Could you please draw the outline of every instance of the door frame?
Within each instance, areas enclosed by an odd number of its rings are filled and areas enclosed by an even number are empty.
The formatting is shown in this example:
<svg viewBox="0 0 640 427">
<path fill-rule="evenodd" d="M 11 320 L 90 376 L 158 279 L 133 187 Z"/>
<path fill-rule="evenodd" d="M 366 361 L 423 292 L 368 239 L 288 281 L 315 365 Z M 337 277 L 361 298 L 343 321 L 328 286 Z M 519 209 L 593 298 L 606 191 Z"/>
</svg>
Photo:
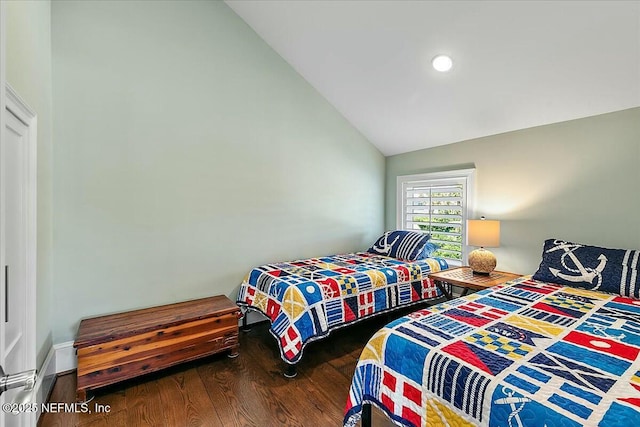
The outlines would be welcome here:
<svg viewBox="0 0 640 427">
<path fill-rule="evenodd" d="M 5 121 L 6 98 L 5 94 L 6 74 L 5 70 L 6 54 L 6 15 L 5 2 L 0 0 L 0 143 L 0 159 L 5 157 L 4 147 L 6 120 Z M 2 163 L 0 160 L 0 266 L 5 266 L 5 196 Z M 4 274 L 0 274 L 0 320 L 4 319 L 5 315 L 5 279 Z M 0 364 L 4 365 L 5 359 L 4 351 L 6 346 L 5 339 L 5 331 L 4 322 L 0 322 Z M 0 414 L 0 427 L 4 427 L 5 423 L 5 414 Z M 4 394 L 0 396 L 0 403 L 4 404 L 6 395 Z"/>
<path fill-rule="evenodd" d="M 37 115 L 6 81 L 5 83 L 5 94 L 6 110 L 10 112 L 28 128 L 28 136 L 23 147 L 23 158 L 24 162 L 26 198 L 25 227 L 25 249 L 26 273 L 25 281 L 26 289 L 25 311 L 27 314 L 25 323 L 26 369 L 36 369 L 36 283 L 37 261 Z M 4 202 L 4 185 L 2 190 Z M 6 226 L 3 219 L 2 227 Z M 2 243 L 3 249 L 5 244 L 4 239 Z M 4 228 L 2 234 L 4 238 Z"/>
<path fill-rule="evenodd" d="M 26 124 L 29 129 L 29 137 L 25 146 L 26 152 L 24 158 L 26 165 L 27 202 L 25 243 L 27 274 L 26 302 L 29 313 L 25 326 L 25 338 L 27 367 L 36 368 L 36 290 L 37 220 L 37 116 L 6 82 L 6 10 L 4 1 L 0 1 L 0 159 L 4 158 L 5 152 L 6 110 L 10 107 L 11 111 L 15 116 Z M 2 177 L 4 171 L 0 160 L 0 266 L 5 266 L 5 219 L 6 215 L 5 206 L 5 183 Z M 0 320 L 5 318 L 5 279 L 4 274 L 0 274 Z M 4 322 L 0 321 L 0 364 L 4 363 L 5 336 L 4 329 Z M 35 424 L 35 412 L 26 418 L 28 423 Z M 0 414 L 0 427 L 5 425 L 4 414 Z M 4 403 L 6 393 L 0 396 L 0 402 Z"/>
</svg>

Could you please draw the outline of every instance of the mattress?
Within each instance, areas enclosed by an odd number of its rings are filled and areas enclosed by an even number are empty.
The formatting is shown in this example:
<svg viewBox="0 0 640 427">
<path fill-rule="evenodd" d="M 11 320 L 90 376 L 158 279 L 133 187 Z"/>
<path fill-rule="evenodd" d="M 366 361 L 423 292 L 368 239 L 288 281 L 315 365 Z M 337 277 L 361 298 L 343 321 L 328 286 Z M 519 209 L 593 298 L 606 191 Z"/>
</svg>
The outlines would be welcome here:
<svg viewBox="0 0 640 427">
<path fill-rule="evenodd" d="M 251 270 L 242 283 L 237 298 L 237 303 L 244 307 L 262 312 L 271 322 L 270 331 L 278 342 L 282 358 L 286 363 L 294 364 L 300 359 L 306 344 L 327 335 L 332 330 L 395 308 L 440 297 L 441 293 L 428 277 L 429 273 L 447 268 L 446 260 L 436 258 L 429 258 L 411 262 L 365 252 L 359 252 L 264 265 Z"/>
<path fill-rule="evenodd" d="M 376 333 L 366 345 L 356 367 L 345 410 L 344 426 L 353 427 L 359 419 L 364 402 L 378 406 L 396 425 L 418 427 L 426 426 L 565 427 L 594 426 L 633 426 L 640 422 L 640 300 L 537 281 L 525 277 L 512 282 L 418 311 L 390 323 Z"/>
</svg>

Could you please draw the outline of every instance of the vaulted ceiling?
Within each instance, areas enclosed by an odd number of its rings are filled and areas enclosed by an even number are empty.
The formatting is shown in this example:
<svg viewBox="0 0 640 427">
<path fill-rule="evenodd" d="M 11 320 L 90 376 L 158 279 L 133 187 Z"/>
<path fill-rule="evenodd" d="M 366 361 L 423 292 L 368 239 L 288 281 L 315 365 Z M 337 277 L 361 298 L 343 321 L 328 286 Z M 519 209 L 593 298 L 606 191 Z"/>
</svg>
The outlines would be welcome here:
<svg viewBox="0 0 640 427">
<path fill-rule="evenodd" d="M 227 0 L 227 4 L 347 119 L 387 156 L 494 134 L 640 106 L 640 1 L 356 1 Z M 432 57 L 443 53 L 453 57 L 453 67 L 449 73 L 436 72 L 431 65 Z"/>
</svg>

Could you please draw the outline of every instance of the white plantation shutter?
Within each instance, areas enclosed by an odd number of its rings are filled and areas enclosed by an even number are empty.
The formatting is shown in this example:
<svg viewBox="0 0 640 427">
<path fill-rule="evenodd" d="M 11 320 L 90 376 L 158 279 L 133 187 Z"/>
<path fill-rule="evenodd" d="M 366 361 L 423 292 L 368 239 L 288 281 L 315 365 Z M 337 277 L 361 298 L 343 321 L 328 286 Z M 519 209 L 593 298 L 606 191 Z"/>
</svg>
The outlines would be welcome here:
<svg viewBox="0 0 640 427">
<path fill-rule="evenodd" d="M 469 215 L 472 199 L 472 187 L 473 169 L 406 176 L 398 176 L 398 209 L 397 224 L 399 229 L 423 231 L 431 234 L 431 241 L 440 247 L 433 255 L 446 259 L 453 265 L 466 263 L 466 220 Z"/>
</svg>

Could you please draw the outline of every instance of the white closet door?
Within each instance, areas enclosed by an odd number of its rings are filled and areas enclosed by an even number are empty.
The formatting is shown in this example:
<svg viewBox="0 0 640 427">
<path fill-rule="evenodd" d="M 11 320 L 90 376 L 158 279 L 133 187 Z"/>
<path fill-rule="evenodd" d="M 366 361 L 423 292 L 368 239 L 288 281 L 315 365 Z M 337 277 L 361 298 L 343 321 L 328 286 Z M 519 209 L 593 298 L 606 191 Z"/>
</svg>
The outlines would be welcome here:
<svg viewBox="0 0 640 427">
<path fill-rule="evenodd" d="M 3 175 L 5 186 L 5 265 L 1 270 L 5 277 L 5 318 L 0 320 L 4 322 L 5 330 L 5 359 L 4 368 L 6 373 L 15 373 L 27 370 L 25 328 L 26 330 L 26 266 L 25 221 L 26 212 L 25 161 L 23 154 L 28 128 L 10 112 L 6 111 L 5 143 L 3 161 Z M 26 426 L 26 416 L 7 415 L 5 419 L 5 426 Z M 6 394 L 5 402 L 11 402 L 16 390 L 8 390 Z"/>
</svg>

